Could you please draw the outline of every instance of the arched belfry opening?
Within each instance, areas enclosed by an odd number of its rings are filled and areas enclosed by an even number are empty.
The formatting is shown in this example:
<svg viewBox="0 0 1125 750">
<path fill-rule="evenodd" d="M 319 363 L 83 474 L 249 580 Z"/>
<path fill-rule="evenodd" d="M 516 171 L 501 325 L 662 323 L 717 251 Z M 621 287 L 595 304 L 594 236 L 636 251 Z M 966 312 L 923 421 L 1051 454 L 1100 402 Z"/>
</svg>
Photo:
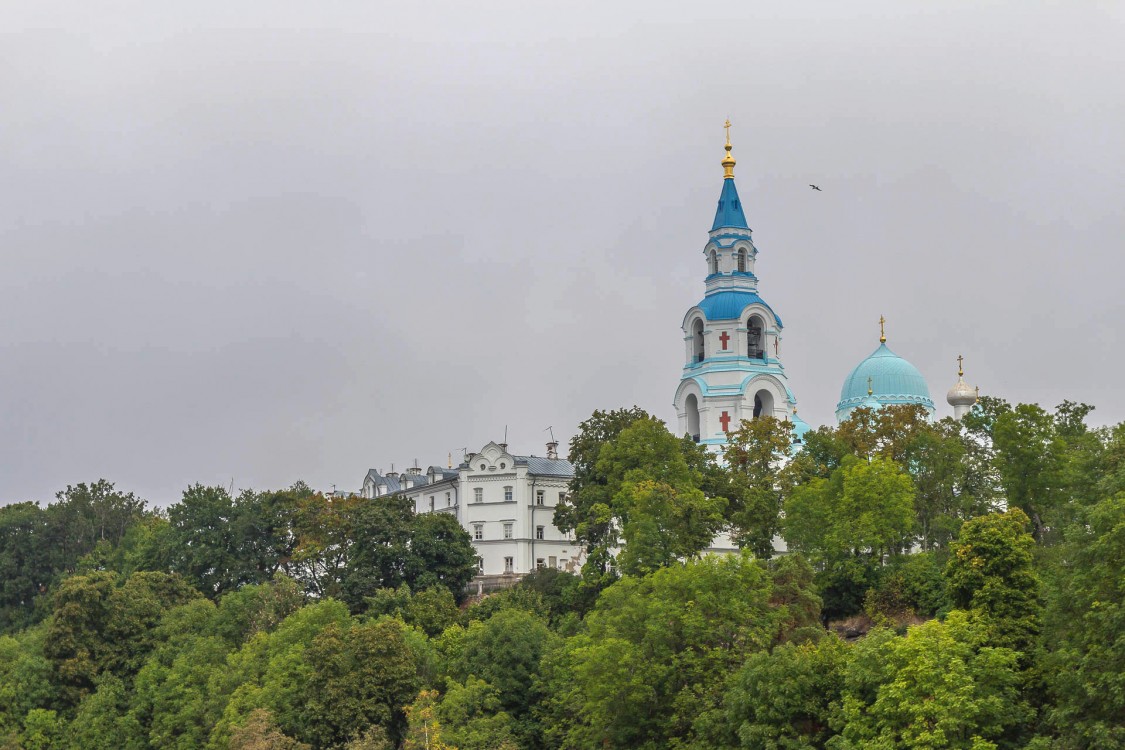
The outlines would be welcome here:
<svg viewBox="0 0 1125 750">
<path fill-rule="evenodd" d="M 760 316 L 756 315 L 751 315 L 747 322 L 747 356 L 752 359 L 765 359 L 764 322 Z"/>
<path fill-rule="evenodd" d="M 700 416 L 697 397 L 693 394 L 689 394 L 685 400 L 687 431 L 693 441 L 699 442 L 700 438 Z"/>
<path fill-rule="evenodd" d="M 754 400 L 753 417 L 758 418 L 762 416 L 773 416 L 774 400 L 772 393 L 764 388 L 755 393 Z"/>
<path fill-rule="evenodd" d="M 696 318 L 692 324 L 692 362 L 702 362 L 704 358 L 704 325 L 702 319 Z"/>
<path fill-rule="evenodd" d="M 743 273 L 747 272 L 747 253 L 745 248 L 740 248 L 737 252 L 736 256 L 737 260 L 737 271 Z"/>
<path fill-rule="evenodd" d="M 718 259 L 716 251 L 713 249 L 709 251 L 708 258 L 709 275 L 713 275 L 718 273 Z"/>
</svg>

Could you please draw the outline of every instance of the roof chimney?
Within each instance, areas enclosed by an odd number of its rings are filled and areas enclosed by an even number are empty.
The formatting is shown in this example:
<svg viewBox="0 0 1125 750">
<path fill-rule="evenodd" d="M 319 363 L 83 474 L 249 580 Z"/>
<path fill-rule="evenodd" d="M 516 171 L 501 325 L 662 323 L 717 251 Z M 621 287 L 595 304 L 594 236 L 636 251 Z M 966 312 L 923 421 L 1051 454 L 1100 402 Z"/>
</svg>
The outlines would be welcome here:
<svg viewBox="0 0 1125 750">
<path fill-rule="evenodd" d="M 547 459 L 558 459 L 558 455 L 557 451 L 558 443 L 553 440 L 546 444 L 547 452 Z"/>
</svg>

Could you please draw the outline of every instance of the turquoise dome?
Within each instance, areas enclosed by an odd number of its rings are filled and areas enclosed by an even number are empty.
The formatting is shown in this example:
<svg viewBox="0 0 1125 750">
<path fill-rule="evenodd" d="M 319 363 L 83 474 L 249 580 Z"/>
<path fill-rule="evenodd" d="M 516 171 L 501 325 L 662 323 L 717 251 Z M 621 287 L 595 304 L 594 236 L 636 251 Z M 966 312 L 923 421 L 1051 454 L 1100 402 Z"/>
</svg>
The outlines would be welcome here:
<svg viewBox="0 0 1125 750">
<path fill-rule="evenodd" d="M 914 404 L 923 406 L 931 416 L 935 410 L 927 385 L 922 375 L 911 363 L 892 352 L 884 342 L 877 349 L 852 370 L 844 382 L 836 414 L 838 421 L 844 421 L 853 409 L 862 406 L 872 407 L 874 402 L 881 406 L 896 404 Z M 868 394 L 869 384 L 872 394 Z"/>
</svg>

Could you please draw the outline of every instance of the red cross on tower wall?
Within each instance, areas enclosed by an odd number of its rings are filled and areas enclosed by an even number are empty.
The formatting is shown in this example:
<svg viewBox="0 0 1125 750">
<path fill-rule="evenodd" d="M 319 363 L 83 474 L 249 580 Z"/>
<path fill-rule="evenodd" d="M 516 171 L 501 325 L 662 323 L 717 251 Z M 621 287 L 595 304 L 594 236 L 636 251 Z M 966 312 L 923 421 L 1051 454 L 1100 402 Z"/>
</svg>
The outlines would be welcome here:
<svg viewBox="0 0 1125 750">
<path fill-rule="evenodd" d="M 731 419 L 727 411 L 723 411 L 721 415 L 719 420 L 721 424 L 722 428 L 724 432 L 729 432 L 729 426 Z"/>
<path fill-rule="evenodd" d="M 725 331 L 723 331 L 719 338 L 721 342 L 723 350 L 727 350 L 730 337 L 728 333 Z"/>
</svg>

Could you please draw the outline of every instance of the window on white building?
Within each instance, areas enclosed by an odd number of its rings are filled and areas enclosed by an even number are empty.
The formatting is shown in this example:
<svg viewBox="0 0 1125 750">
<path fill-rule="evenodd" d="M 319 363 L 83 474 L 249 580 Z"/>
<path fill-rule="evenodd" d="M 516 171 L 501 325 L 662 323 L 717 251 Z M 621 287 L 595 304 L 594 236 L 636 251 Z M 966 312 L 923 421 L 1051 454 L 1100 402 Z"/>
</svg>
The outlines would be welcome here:
<svg viewBox="0 0 1125 750">
<path fill-rule="evenodd" d="M 503 539 L 511 539 L 513 535 L 513 523 L 509 522 L 504 523 L 503 530 Z"/>
<path fill-rule="evenodd" d="M 549 568 L 553 569 L 557 568 L 557 556 L 549 556 Z"/>
<path fill-rule="evenodd" d="M 473 524 L 474 536 L 474 540 L 483 540 L 483 524 L 477 523 L 479 524 Z"/>
<path fill-rule="evenodd" d="M 504 502 L 511 502 L 513 499 L 513 486 L 504 486 Z"/>
<path fill-rule="evenodd" d="M 544 526 L 536 526 L 536 539 L 540 540 L 544 540 Z"/>
<path fill-rule="evenodd" d="M 483 575 L 484 572 L 484 561 L 483 557 L 477 556 L 477 562 L 478 572 Z"/>
<path fill-rule="evenodd" d="M 564 492 L 559 492 L 558 495 L 558 503 L 561 504 L 565 503 L 566 499 L 566 493 Z"/>
<path fill-rule="evenodd" d="M 447 502 L 447 507 L 451 507 L 452 505 L 451 493 L 450 492 L 446 492 L 445 494 L 445 498 Z"/>
<path fill-rule="evenodd" d="M 434 496 L 430 496 L 429 501 L 430 506 L 430 510 L 431 512 L 435 510 L 435 498 Z"/>
<path fill-rule="evenodd" d="M 536 558 L 536 569 L 542 570 L 546 567 L 544 558 Z"/>
<path fill-rule="evenodd" d="M 544 505 L 545 501 L 545 490 L 537 490 L 536 495 L 536 505 Z"/>
<path fill-rule="evenodd" d="M 483 488 L 477 487 L 479 488 L 474 488 L 474 500 L 477 504 L 483 502 Z"/>
<path fill-rule="evenodd" d="M 514 557 L 504 557 L 505 565 L 505 573 L 512 573 L 514 570 Z"/>
</svg>

